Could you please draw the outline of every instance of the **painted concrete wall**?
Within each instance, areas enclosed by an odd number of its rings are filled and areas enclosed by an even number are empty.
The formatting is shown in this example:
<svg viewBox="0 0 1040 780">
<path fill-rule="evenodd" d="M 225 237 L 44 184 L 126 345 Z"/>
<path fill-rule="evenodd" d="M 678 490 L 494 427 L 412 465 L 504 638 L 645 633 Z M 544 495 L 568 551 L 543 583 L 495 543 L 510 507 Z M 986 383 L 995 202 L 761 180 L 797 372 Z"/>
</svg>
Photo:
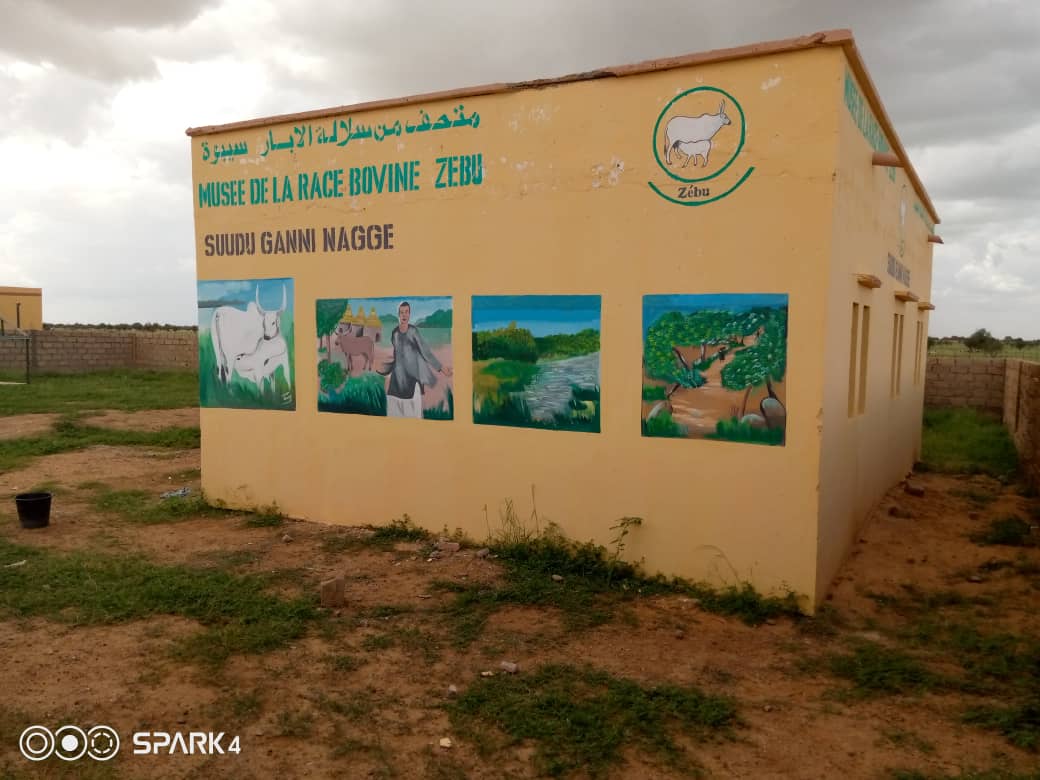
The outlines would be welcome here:
<svg viewBox="0 0 1040 780">
<path fill-rule="evenodd" d="M 892 315 L 891 284 L 879 290 L 869 418 L 849 422 L 844 411 L 848 338 L 847 305 L 858 293 L 851 272 L 871 270 L 896 246 L 899 189 L 860 159 L 841 97 L 845 55 L 835 47 L 466 98 L 463 116 L 479 113 L 480 125 L 394 135 L 393 123 L 415 124 L 423 115 L 451 117 L 460 101 L 415 103 L 349 115 L 351 126 L 382 129 L 346 144 L 313 142 L 316 126 L 327 141 L 330 119 L 266 125 L 196 136 L 191 140 L 199 280 L 294 279 L 295 411 L 202 408 L 203 487 L 209 496 L 236 507 L 276 503 L 291 515 L 332 523 L 383 523 L 404 513 L 429 529 L 460 528 L 479 539 L 495 528 L 507 498 L 527 517 L 535 494 L 538 513 L 576 539 L 608 543 L 618 518 L 639 515 L 645 523 L 627 538 L 626 555 L 657 571 L 722 584 L 745 579 L 764 591 L 791 589 L 816 603 L 842 555 L 851 522 L 912 458 L 912 417 L 920 408 L 920 389 L 911 387 L 912 349 L 904 349 L 903 396 L 898 404 L 887 403 L 886 318 Z M 782 293 L 789 296 L 784 446 L 641 436 L 642 297 L 651 293 Z M 473 425 L 470 333 L 472 296 L 549 293 L 602 296 L 601 433 L 582 433 Z M 453 297 L 454 420 L 405 420 L 317 412 L 315 301 L 321 299 L 412 295 Z M 719 132 L 707 181 L 686 187 L 659 165 L 655 126 L 671 100 L 693 89 L 689 114 L 714 112 L 722 89 L 733 117 L 738 103 L 746 138 Z M 283 202 L 249 203 L 251 189 L 312 173 L 351 167 L 419 160 L 419 190 Z M 206 255 L 215 235 L 317 228 L 319 246 L 314 253 Z M 321 227 L 393 224 L 393 249 L 323 252 Z M 481 154 L 482 184 L 438 188 L 439 158 Z M 907 217 L 907 253 L 917 289 L 928 290 L 929 260 L 917 250 L 925 235 L 914 214 Z M 867 484 L 852 479 L 854 469 L 876 467 Z M 244 195 L 245 205 L 200 205 L 203 197 L 234 202 Z M 834 461 L 821 467 L 821 440 Z M 828 530 L 817 532 L 821 500 Z"/>
<path fill-rule="evenodd" d="M 820 502 L 818 553 L 818 579 L 829 584 L 840 566 L 861 523 L 887 490 L 910 471 L 919 451 L 927 354 L 928 311 L 895 299 L 896 292 L 910 290 L 926 303 L 931 292 L 932 246 L 926 239 L 935 229 L 903 170 L 871 165 L 874 151 L 889 151 L 872 111 L 863 99 L 864 89 L 843 61 L 831 71 L 830 93 L 839 107 L 836 131 L 830 140 L 836 148 L 835 189 L 826 308 L 826 338 L 823 406 L 817 419 L 823 448 L 818 483 Z M 898 396 L 893 391 L 894 314 L 903 315 Z M 863 309 L 870 306 L 865 383 L 865 401 L 861 401 Z M 858 284 L 858 274 L 871 274 L 881 280 L 881 286 L 872 290 Z M 853 302 L 859 305 L 856 352 L 853 356 Z M 850 400 L 850 385 L 855 385 L 855 392 Z"/>
<path fill-rule="evenodd" d="M 30 367 L 33 373 L 80 373 L 118 368 L 138 368 L 168 370 L 196 370 L 198 362 L 198 340 L 194 331 L 163 331 L 153 332 L 121 331 L 109 329 L 63 328 L 33 332 L 28 343 Z M 0 341 L 0 372 L 19 373 L 25 370 L 26 342 L 19 340 Z"/>
<path fill-rule="evenodd" d="M 0 315 L 8 327 L 19 327 L 23 330 L 40 330 L 43 326 L 42 299 L 42 290 L 38 288 L 0 287 Z"/>
</svg>

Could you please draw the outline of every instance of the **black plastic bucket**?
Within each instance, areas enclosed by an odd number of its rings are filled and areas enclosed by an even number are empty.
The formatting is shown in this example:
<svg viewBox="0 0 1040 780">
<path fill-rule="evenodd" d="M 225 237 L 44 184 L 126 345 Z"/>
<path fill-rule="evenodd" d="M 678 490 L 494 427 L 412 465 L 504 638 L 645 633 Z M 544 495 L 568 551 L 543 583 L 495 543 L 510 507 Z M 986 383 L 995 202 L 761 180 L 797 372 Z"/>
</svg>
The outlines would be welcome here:
<svg viewBox="0 0 1040 780">
<path fill-rule="evenodd" d="M 52 496 L 48 491 L 17 494 L 15 499 L 19 518 L 22 527 L 28 529 L 48 527 Z"/>
</svg>

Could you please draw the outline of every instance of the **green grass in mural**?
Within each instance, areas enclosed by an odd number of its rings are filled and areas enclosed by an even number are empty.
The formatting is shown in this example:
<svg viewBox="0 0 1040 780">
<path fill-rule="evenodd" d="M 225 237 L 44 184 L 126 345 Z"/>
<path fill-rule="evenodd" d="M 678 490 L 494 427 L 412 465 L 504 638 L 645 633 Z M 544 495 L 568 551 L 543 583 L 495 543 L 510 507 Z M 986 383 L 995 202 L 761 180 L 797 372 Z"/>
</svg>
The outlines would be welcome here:
<svg viewBox="0 0 1040 780">
<path fill-rule="evenodd" d="M 61 412 L 69 413 L 92 409 L 114 409 L 128 411 L 189 407 L 196 406 L 198 402 L 198 385 L 196 373 L 188 371 L 117 370 L 79 374 L 33 374 L 30 385 L 0 385 L 0 416 L 34 413 Z"/>
<path fill-rule="evenodd" d="M 596 329 L 585 329 L 577 333 L 569 334 L 554 334 L 542 337 L 534 337 L 540 359 L 550 357 L 560 358 L 571 357 L 595 353 L 600 351 L 600 332 Z"/>
<path fill-rule="evenodd" d="M 670 412 L 666 410 L 662 410 L 651 418 L 642 421 L 642 435 L 649 437 L 684 438 L 688 435 L 685 427 L 674 421 Z"/>
<path fill-rule="evenodd" d="M 1013 443 L 1000 418 L 970 409 L 927 409 L 924 414 L 921 463 L 918 470 L 971 474 L 980 473 L 1000 478 L 1011 478 L 1018 472 L 1018 457 Z"/>
<path fill-rule="evenodd" d="M 474 422 L 480 424 L 600 433 L 600 388 L 580 388 L 572 385 L 572 393 L 565 412 L 555 413 L 552 418 L 534 418 L 527 403 L 519 394 L 490 395 L 474 398 Z"/>
<path fill-rule="evenodd" d="M 705 438 L 718 440 L 771 445 L 783 445 L 785 431 L 781 429 L 767 429 L 757 428 L 748 423 L 743 422 L 734 418 L 717 421 L 715 434 L 708 434 Z"/>
<path fill-rule="evenodd" d="M 374 416 L 387 416 L 387 405 L 384 376 L 370 372 L 357 376 L 349 376 L 341 387 L 319 392 L 318 411 L 362 414 Z"/>
<path fill-rule="evenodd" d="M 666 388 L 663 386 L 644 386 L 642 390 L 642 397 L 643 401 L 666 400 Z"/>
<path fill-rule="evenodd" d="M 296 405 L 294 381 L 295 366 L 294 326 L 283 323 L 282 333 L 289 350 L 290 377 L 284 377 L 282 371 L 276 371 L 274 382 L 266 382 L 262 390 L 252 382 L 234 373 L 226 387 L 219 380 L 216 360 L 210 329 L 199 329 L 199 404 L 203 407 L 294 410 Z"/>
<path fill-rule="evenodd" d="M 536 363 L 514 360 L 497 359 L 483 365 L 474 364 L 474 391 L 479 395 L 494 395 L 504 393 L 520 392 L 527 387 L 538 373 L 539 369 Z"/>
<path fill-rule="evenodd" d="M 435 420 L 450 420 L 454 419 L 454 402 L 452 389 L 448 388 L 446 392 L 446 398 L 436 407 L 427 408 L 423 410 L 423 418 Z"/>
</svg>

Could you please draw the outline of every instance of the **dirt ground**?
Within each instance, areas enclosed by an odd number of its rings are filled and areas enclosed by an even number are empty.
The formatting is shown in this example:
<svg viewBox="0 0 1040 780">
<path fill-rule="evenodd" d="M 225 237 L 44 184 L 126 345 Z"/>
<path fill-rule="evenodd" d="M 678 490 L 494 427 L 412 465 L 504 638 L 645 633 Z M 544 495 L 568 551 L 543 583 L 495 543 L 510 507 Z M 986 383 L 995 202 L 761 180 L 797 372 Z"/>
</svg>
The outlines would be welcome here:
<svg viewBox="0 0 1040 780">
<path fill-rule="evenodd" d="M 813 621 L 782 619 L 757 627 L 702 611 L 694 599 L 673 595 L 635 600 L 620 619 L 584 632 L 569 631 L 549 609 L 509 608 L 496 612 L 479 640 L 459 651 L 447 637 L 445 610 L 453 595 L 430 587 L 433 580 L 491 581 L 500 576 L 498 564 L 468 548 L 430 561 L 415 543 L 330 553 L 322 541 L 347 533 L 341 528 L 291 520 L 281 527 L 248 527 L 238 516 L 205 517 L 145 526 L 91 508 L 92 481 L 156 493 L 183 486 L 198 491 L 199 452 L 101 447 L 36 459 L 29 467 L 0 475 L 0 496 L 43 482 L 56 484 L 50 527 L 32 531 L 19 528 L 12 500 L 0 506 L 0 533 L 11 542 L 51 548 L 143 553 L 157 562 L 233 567 L 235 573 L 283 572 L 279 587 L 286 592 L 315 592 L 322 578 L 345 575 L 348 602 L 327 625 L 287 648 L 262 655 L 234 656 L 219 670 L 177 661 L 168 651 L 172 641 L 197 629 L 190 620 L 161 616 L 125 624 L 79 627 L 37 618 L 0 621 L 0 677 L 6 733 L 34 723 L 57 725 L 67 720 L 113 725 L 124 737 L 124 749 L 100 777 L 315 778 L 327 777 L 472 778 L 534 777 L 533 747 L 522 744 L 483 759 L 475 745 L 454 732 L 445 709 L 451 684 L 463 692 L 506 659 L 519 664 L 521 675 L 549 662 L 582 663 L 643 683 L 689 684 L 736 699 L 743 724 L 730 735 L 689 745 L 706 776 L 729 778 L 887 778 L 895 768 L 954 776 L 967 766 L 1023 772 L 1036 765 L 1037 755 L 1011 746 L 1002 736 L 960 722 L 966 698 L 948 693 L 857 698 L 841 694 L 846 684 L 826 672 L 822 658 L 859 638 L 887 641 L 884 596 L 900 597 L 911 587 L 993 597 L 1000 606 L 975 606 L 973 616 L 993 628 L 1040 636 L 1039 582 L 993 562 L 1014 557 L 1017 551 L 972 544 L 966 536 L 986 518 L 1026 510 L 1026 500 L 1015 489 L 985 478 L 920 474 L 925 497 L 912 497 L 895 487 L 865 526 L 826 603 L 825 616 Z M 241 736 L 240 755 L 146 757 L 130 755 L 129 733 L 144 729 L 218 731 Z M 197 409 L 95 416 L 91 423 L 147 428 L 189 423 Z M 0 746 L 0 764 L 16 777 L 70 776 L 57 759 L 31 766 L 9 741 Z M 611 778 L 677 778 L 653 759 L 630 750 Z M 353 715 L 322 708 L 323 696 L 359 704 Z M 356 669 L 339 671 L 332 659 L 345 653 L 360 660 Z M 984 490 L 996 497 L 983 508 L 963 496 Z M 38 422 L 7 418 L 4 430 L 29 430 Z M 418 638 L 386 646 L 373 640 L 386 635 Z M 1040 549 L 1021 552 L 1040 564 Z"/>
</svg>

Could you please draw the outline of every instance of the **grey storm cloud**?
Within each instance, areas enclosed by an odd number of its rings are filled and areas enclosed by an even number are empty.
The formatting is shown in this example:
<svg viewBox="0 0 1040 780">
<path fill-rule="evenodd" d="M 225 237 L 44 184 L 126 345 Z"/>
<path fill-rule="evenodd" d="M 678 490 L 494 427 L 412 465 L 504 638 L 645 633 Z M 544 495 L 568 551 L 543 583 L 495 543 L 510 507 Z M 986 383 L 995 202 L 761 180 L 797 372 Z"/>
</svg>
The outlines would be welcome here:
<svg viewBox="0 0 1040 780">
<path fill-rule="evenodd" d="M 160 64 L 231 63 L 211 89 L 231 95 L 249 90 L 249 102 L 200 101 L 171 133 L 150 143 L 148 164 L 171 184 L 161 197 L 167 211 L 123 205 L 103 215 L 114 235 L 162 238 L 165 281 L 178 277 L 168 269 L 174 262 L 190 290 L 193 277 L 182 253 L 191 251 L 191 208 L 176 208 L 178 196 L 190 205 L 190 180 L 182 128 L 499 81 L 522 81 L 844 27 L 850 27 L 888 111 L 940 213 L 946 246 L 936 248 L 934 332 L 968 332 L 976 327 L 1040 337 L 1040 321 L 1033 313 L 1040 291 L 1040 265 L 1030 261 L 1040 249 L 1040 102 L 1034 98 L 1040 65 L 1040 4 L 1029 0 L 777 0 L 767 3 L 739 0 L 713 5 L 682 0 L 570 0 L 530 0 L 494 3 L 460 0 L 421 3 L 399 0 L 275 4 L 242 0 L 35 0 L 0 0 L 0 106 L 23 132 L 58 138 L 74 146 L 114 125 L 112 101 L 125 84 L 160 84 Z M 122 261 L 134 287 L 145 279 L 130 246 L 115 242 L 95 248 L 45 237 L 60 232 L 41 211 L 31 221 L 41 240 L 32 253 L 42 281 L 58 280 L 87 263 L 88 252 L 105 251 L 114 273 Z M 173 305 L 158 291 L 148 298 L 114 305 L 184 313 L 178 321 L 193 320 L 192 302 Z M 2 68 L 9 61 L 52 65 L 40 79 L 20 81 Z M 67 218 L 86 227 L 102 215 L 84 212 Z M 86 317 L 90 302 L 76 303 L 77 317 Z M 105 295 L 90 279 L 91 301 Z"/>
</svg>

